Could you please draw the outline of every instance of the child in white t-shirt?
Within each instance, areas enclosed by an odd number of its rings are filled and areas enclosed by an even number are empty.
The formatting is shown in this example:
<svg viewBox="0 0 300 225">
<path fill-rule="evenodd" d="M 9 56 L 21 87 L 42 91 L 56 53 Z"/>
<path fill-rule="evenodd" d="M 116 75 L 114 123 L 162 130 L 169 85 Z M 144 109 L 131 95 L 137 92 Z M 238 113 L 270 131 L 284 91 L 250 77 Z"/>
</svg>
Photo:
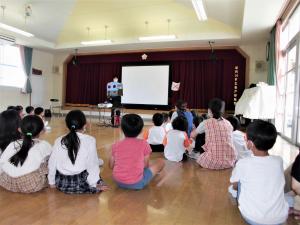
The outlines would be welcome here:
<svg viewBox="0 0 300 225">
<path fill-rule="evenodd" d="M 164 152 L 166 159 L 177 162 L 184 161 L 188 158 L 185 152 L 187 151 L 191 152 L 192 148 L 191 143 L 186 132 L 187 128 L 187 121 L 184 116 L 180 116 L 178 117 L 177 117 L 173 120 L 172 125 L 173 129 L 168 132 L 165 137 L 164 142 L 165 147 Z"/>
<path fill-rule="evenodd" d="M 48 124 L 49 122 L 45 120 L 45 112 L 44 108 L 40 107 L 38 107 L 34 109 L 34 114 L 38 116 L 42 119 L 44 123 L 44 127 L 46 131 L 52 130 L 51 129 L 51 128 Z"/>
<path fill-rule="evenodd" d="M 233 131 L 232 136 L 233 142 L 235 149 L 237 157 L 237 160 L 247 157 L 251 156 L 254 154 L 247 148 L 245 140 L 245 133 L 244 133 L 238 129 L 240 129 L 240 123 L 237 117 L 233 116 L 230 116 L 226 118 L 231 124 L 233 127 Z"/>
<path fill-rule="evenodd" d="M 162 114 L 160 113 L 155 113 L 152 118 L 152 119 L 154 126 L 153 126 L 149 129 L 144 131 L 143 138 L 144 136 L 144 140 L 146 140 L 151 147 L 153 153 L 154 152 L 163 152 L 164 150 L 164 148 L 163 141 L 166 134 L 165 128 L 162 126 L 164 121 L 164 118 Z"/>
<path fill-rule="evenodd" d="M 230 181 L 238 192 L 237 198 L 238 198 L 239 209 L 245 221 L 251 225 L 274 224 L 283 224 L 286 220 L 288 216 L 289 208 L 284 196 L 284 188 L 285 182 L 282 157 L 276 156 L 270 156 L 268 152 L 276 142 L 277 132 L 275 126 L 271 123 L 260 120 L 256 120 L 247 127 L 246 140 L 247 148 L 251 150 L 254 156 L 240 159 L 233 170 Z"/>
</svg>

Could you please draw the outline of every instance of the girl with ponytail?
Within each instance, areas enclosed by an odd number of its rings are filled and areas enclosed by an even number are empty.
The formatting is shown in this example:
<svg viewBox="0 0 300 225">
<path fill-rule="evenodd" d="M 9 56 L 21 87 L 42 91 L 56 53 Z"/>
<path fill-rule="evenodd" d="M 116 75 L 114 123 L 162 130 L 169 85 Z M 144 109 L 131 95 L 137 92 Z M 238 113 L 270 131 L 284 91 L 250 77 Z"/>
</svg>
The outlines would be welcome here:
<svg viewBox="0 0 300 225">
<path fill-rule="evenodd" d="M 86 125 L 86 118 L 82 111 L 78 110 L 73 110 L 68 113 L 65 120 L 67 128 L 69 129 L 69 133 L 62 137 L 59 137 L 55 142 L 52 153 L 49 160 L 49 171 L 48 178 L 50 187 L 54 187 L 63 192 L 71 194 L 88 193 L 98 193 L 107 188 L 100 176 L 99 161 L 97 154 L 96 142 L 95 138 L 84 133 Z"/>
<path fill-rule="evenodd" d="M 22 139 L 15 141 L 8 145 L 8 146 L 1 156 L 0 161 L 0 186 L 8 190 L 15 192 L 21 192 L 26 193 L 35 192 L 40 190 L 47 186 L 47 160 L 51 152 L 51 145 L 47 142 L 38 139 L 44 127 L 43 121 L 38 116 L 30 115 L 23 118 L 20 125 L 20 128 Z"/>
</svg>

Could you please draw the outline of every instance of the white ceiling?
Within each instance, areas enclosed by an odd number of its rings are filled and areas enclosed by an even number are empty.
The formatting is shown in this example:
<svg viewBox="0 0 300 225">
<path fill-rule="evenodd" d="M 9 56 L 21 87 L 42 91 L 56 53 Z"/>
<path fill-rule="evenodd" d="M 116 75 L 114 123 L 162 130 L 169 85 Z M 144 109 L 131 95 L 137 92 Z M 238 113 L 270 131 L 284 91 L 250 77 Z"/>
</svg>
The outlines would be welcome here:
<svg viewBox="0 0 300 225">
<path fill-rule="evenodd" d="M 81 52 L 162 48 L 207 46 L 208 40 L 215 40 L 217 45 L 237 45 L 243 43 L 266 40 L 269 36 L 269 31 L 275 23 L 280 11 L 286 0 L 204 0 L 204 4 L 208 18 L 208 21 L 198 21 L 190 0 L 0 0 L 1 5 L 5 5 L 4 17 L 0 12 L 0 21 L 35 34 L 35 38 L 26 38 L 0 29 L 0 34 L 12 35 L 17 38 L 18 43 L 51 50 L 62 51 L 68 51 L 79 47 Z M 178 37 L 176 41 L 161 43 L 142 43 L 138 42 L 138 36 L 166 34 L 168 29 L 167 19 L 171 19 L 170 32 Z M 107 37 L 113 40 L 113 44 L 108 46 L 84 47 L 79 44 L 81 40 L 104 39 L 104 25 L 109 25 Z M 25 4 L 30 4 L 32 11 L 32 16 L 25 21 L 24 12 Z M 89 36 L 85 27 L 91 27 Z M 146 29 L 144 22 L 149 21 L 148 29 Z"/>
</svg>

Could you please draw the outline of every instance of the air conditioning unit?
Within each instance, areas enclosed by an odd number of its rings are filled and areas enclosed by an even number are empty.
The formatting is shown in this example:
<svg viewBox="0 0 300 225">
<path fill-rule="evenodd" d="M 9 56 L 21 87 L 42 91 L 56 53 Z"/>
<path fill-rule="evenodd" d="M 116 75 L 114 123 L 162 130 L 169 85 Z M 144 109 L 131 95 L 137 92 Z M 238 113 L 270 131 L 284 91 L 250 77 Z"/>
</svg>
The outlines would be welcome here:
<svg viewBox="0 0 300 225">
<path fill-rule="evenodd" d="M 16 43 L 16 39 L 13 37 L 8 36 L 0 34 L 0 45 L 12 45 Z"/>
</svg>

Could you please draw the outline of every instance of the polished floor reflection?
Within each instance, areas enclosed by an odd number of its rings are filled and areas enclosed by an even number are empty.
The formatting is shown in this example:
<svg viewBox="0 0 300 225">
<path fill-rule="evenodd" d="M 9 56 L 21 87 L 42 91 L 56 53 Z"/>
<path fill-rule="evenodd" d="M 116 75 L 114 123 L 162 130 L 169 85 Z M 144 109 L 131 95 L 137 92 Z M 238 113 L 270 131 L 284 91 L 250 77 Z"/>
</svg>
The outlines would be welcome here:
<svg viewBox="0 0 300 225">
<path fill-rule="evenodd" d="M 245 224 L 241 218 L 236 204 L 229 196 L 227 192 L 231 170 L 211 171 L 200 168 L 193 160 L 185 163 L 175 163 L 167 162 L 166 167 L 162 173 L 152 181 L 149 187 L 141 191 L 128 191 L 117 188 L 112 179 L 112 171 L 107 167 L 111 144 L 122 137 L 120 129 L 116 129 L 97 126 L 95 121 L 88 125 L 87 132 L 97 138 L 98 155 L 106 162 L 101 170 L 101 175 L 112 189 L 99 195 L 67 195 L 52 189 L 47 189 L 37 194 L 16 194 L 0 189 L 0 225 L 12 224 L 33 225 L 103 225 L 202 225 L 234 225 Z M 282 155 L 286 166 L 293 161 L 298 152 L 296 148 L 288 144 L 279 137 L 272 153 Z M 54 118 L 50 123 L 51 129 L 41 137 L 53 144 L 55 139 L 66 132 L 63 119 Z M 161 153 L 153 153 L 152 158 L 162 157 Z M 291 217 L 287 224 L 298 224 Z"/>
</svg>

